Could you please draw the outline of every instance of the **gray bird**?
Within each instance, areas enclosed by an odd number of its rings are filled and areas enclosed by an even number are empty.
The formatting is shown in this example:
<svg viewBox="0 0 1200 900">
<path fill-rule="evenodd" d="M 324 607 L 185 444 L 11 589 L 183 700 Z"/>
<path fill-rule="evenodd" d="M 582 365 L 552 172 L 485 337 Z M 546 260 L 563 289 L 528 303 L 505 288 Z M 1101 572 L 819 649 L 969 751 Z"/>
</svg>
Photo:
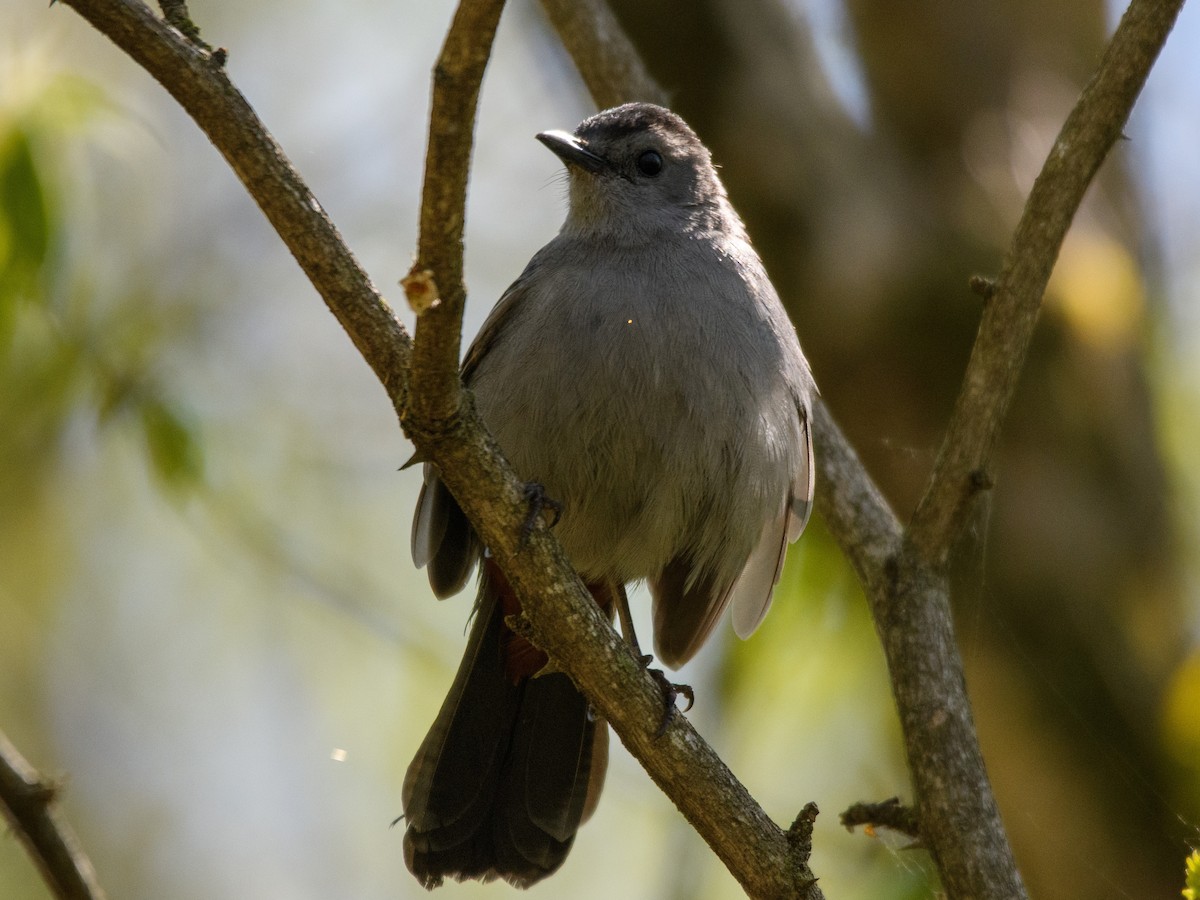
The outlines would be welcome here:
<svg viewBox="0 0 1200 900">
<path fill-rule="evenodd" d="M 728 606 L 737 635 L 749 637 L 767 613 L 789 541 L 798 538 L 811 513 L 814 472 L 810 411 L 815 385 L 792 326 L 701 141 L 679 116 L 654 104 L 630 103 L 589 117 L 571 134 L 552 130 L 537 137 L 566 164 L 570 207 L 560 233 L 537 253 L 497 303 L 465 357 L 461 373 L 483 418 L 518 473 L 563 507 L 555 533 L 590 590 L 610 616 L 629 582 L 647 580 L 653 597 L 654 642 L 658 658 L 673 669 L 693 657 Z M 524 888 L 558 869 L 598 798 L 607 762 L 607 731 L 564 673 L 537 675 L 547 658 L 502 622 L 520 605 L 433 467 L 427 463 L 412 530 L 412 553 L 439 599 L 458 592 L 482 559 L 480 583 L 467 650 L 448 697 L 407 772 L 403 791 L 406 864 L 427 888 L 446 878 L 504 880 Z"/>
</svg>

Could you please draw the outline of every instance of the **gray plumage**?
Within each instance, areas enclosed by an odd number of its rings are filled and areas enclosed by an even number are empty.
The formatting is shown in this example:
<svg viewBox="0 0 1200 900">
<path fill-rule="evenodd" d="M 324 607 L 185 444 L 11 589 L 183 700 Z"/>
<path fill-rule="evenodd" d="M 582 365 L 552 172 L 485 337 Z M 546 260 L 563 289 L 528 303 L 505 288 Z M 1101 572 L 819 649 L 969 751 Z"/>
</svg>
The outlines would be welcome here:
<svg viewBox="0 0 1200 900">
<path fill-rule="evenodd" d="M 748 637 L 767 613 L 788 542 L 797 539 L 811 512 L 814 473 L 810 421 L 814 383 L 787 315 L 721 185 L 706 149 L 680 117 L 660 107 L 636 102 L 585 119 L 574 133 L 546 132 L 537 137 L 568 164 L 569 212 L 559 235 L 537 253 L 496 305 L 464 359 L 463 378 L 475 395 L 478 410 L 521 477 L 539 483 L 564 509 L 554 532 L 588 584 L 621 584 L 646 579 L 653 595 L 655 652 L 663 663 L 677 668 L 695 653 L 729 605 L 737 635 Z M 440 597 L 460 590 L 483 549 L 435 471 L 428 465 L 413 528 L 413 560 L 429 566 L 431 583 Z"/>
</svg>

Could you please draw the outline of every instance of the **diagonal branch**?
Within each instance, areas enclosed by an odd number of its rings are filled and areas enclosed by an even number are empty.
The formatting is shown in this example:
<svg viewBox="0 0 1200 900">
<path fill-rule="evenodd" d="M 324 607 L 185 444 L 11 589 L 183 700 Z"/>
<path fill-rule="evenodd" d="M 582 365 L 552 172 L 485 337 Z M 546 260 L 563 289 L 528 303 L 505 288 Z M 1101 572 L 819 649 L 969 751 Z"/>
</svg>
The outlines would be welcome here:
<svg viewBox="0 0 1200 900">
<path fill-rule="evenodd" d="M 1044 291 L 1069 226 L 1095 174 L 1117 139 L 1183 4 L 1183 0 L 1134 0 L 1126 11 L 1095 73 L 1063 126 L 1034 185 L 987 304 L 950 423 L 924 495 L 918 505 L 908 532 L 912 546 L 923 559 L 934 565 L 943 564 L 961 532 L 976 495 L 990 483 L 986 471 L 1028 351 Z"/>
<path fill-rule="evenodd" d="M 902 530 L 899 521 L 823 402 L 819 400 L 814 406 L 814 436 L 818 470 L 817 491 L 817 510 L 869 594 L 876 595 L 888 589 L 887 567 L 902 547 Z"/>
<path fill-rule="evenodd" d="M 90 861 L 79 845 L 74 833 L 58 812 L 56 805 L 57 786 L 43 779 L 21 755 L 4 734 L 0 731 L 0 809 L 40 870 L 47 885 L 55 896 L 67 900 L 103 900 L 105 895 Z"/>
</svg>

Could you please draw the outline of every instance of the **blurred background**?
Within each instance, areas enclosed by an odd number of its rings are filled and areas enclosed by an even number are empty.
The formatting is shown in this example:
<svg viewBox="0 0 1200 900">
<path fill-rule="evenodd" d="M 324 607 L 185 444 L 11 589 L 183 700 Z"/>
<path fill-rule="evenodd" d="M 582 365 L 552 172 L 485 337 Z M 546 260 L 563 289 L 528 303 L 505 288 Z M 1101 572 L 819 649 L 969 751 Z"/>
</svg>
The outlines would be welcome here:
<svg viewBox="0 0 1200 900">
<path fill-rule="evenodd" d="M 408 529 L 418 481 L 385 395 L 218 155 L 159 87 L 67 7 L 13 2 L 0 9 L 0 727 L 40 770 L 66 780 L 65 808 L 112 898 L 392 898 L 424 895 L 401 862 L 400 781 L 458 665 L 470 594 L 437 604 L 408 557 Z M 996 464 L 997 487 L 955 557 L 957 620 L 984 751 L 1023 874 L 1036 898 L 1178 897 L 1187 849 L 1200 841 L 1200 258 L 1200 12 L 1187 7 L 1127 130 L 1091 191 L 1064 248 Z M 618 0 L 614 7 L 678 109 L 706 141 L 796 323 L 825 399 L 903 519 L 924 487 L 973 337 L 981 302 L 966 288 L 969 275 L 994 273 L 1045 151 L 1098 59 L 1119 9 L 1087 0 L 889 3 L 882 0 Z M 778 822 L 786 824 L 808 799 L 821 805 L 813 865 L 829 898 L 925 898 L 937 890 L 926 855 L 892 836 L 845 832 L 836 814 L 854 801 L 910 796 L 884 664 L 860 590 L 818 520 L 791 553 L 771 617 L 745 645 L 722 633 L 683 676 L 698 688 L 693 720 Z M 453 11 L 452 2 L 192 2 L 203 36 L 229 51 L 228 70 L 312 187 L 378 285 L 398 306 L 415 239 L 430 69 Z M 562 220 L 559 162 L 531 138 L 539 129 L 569 128 L 594 109 L 534 2 L 511 0 L 483 90 L 467 224 L 468 331 Z M 531 892 L 547 898 L 728 898 L 740 890 L 633 761 L 616 745 L 604 798 L 561 872 Z M 19 843 L 0 839 L 0 897 L 47 897 Z M 440 897 L 497 896 L 508 888 L 448 885 Z"/>
</svg>

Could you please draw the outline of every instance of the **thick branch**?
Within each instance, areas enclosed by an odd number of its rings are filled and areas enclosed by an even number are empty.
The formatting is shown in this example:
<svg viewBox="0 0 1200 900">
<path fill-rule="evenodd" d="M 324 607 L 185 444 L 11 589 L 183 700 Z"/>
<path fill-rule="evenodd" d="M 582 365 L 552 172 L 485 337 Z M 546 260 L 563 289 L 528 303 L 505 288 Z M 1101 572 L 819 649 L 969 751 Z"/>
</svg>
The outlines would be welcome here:
<svg viewBox="0 0 1200 900">
<path fill-rule="evenodd" d="M 907 551 L 890 561 L 885 570 L 891 584 L 870 594 L 872 609 L 887 661 L 902 728 L 923 842 L 934 858 L 947 896 L 956 900 L 971 898 L 1023 898 L 1027 896 L 995 801 L 977 737 L 961 659 L 955 639 L 947 580 Z"/>
<path fill-rule="evenodd" d="M 1066 231 L 1086 189 L 1121 128 L 1182 3 L 1134 0 L 1103 58 L 1101 66 L 1068 119 L 1034 187 L 984 313 L 958 403 L 926 493 L 905 536 L 905 548 L 884 567 L 891 585 L 866 582 L 887 659 L 902 725 L 924 843 L 932 852 L 949 897 L 1025 897 L 987 778 L 965 690 L 961 659 L 954 642 L 948 584 L 942 568 L 975 494 L 989 486 L 985 470 L 1025 358 L 1044 288 Z"/>
<path fill-rule="evenodd" d="M 1120 133 L 1182 6 L 1184 0 L 1133 0 L 1118 26 L 1097 71 L 1064 124 L 1035 183 L 986 306 L 950 424 L 925 493 L 916 510 L 908 534 L 913 547 L 926 562 L 943 564 L 962 529 L 980 485 L 988 481 L 985 473 L 1025 361 L 1045 288 L 1067 231 L 1086 190 Z"/>
<path fill-rule="evenodd" d="M 905 551 L 900 529 L 893 514 L 823 405 L 818 405 L 815 417 L 819 471 L 818 511 L 855 569 L 866 591 L 885 654 L 905 740 L 906 756 L 917 798 L 924 844 L 932 852 L 950 898 L 1020 898 L 1025 894 L 988 779 L 974 726 L 963 670 L 954 635 L 947 583 Z"/>
<path fill-rule="evenodd" d="M 26 847 L 54 896 L 68 900 L 103 900 L 105 895 L 90 861 L 79 845 L 74 833 L 56 810 L 57 786 L 41 778 L 37 772 L 0 731 L 0 805 L 13 831 Z"/>
</svg>

